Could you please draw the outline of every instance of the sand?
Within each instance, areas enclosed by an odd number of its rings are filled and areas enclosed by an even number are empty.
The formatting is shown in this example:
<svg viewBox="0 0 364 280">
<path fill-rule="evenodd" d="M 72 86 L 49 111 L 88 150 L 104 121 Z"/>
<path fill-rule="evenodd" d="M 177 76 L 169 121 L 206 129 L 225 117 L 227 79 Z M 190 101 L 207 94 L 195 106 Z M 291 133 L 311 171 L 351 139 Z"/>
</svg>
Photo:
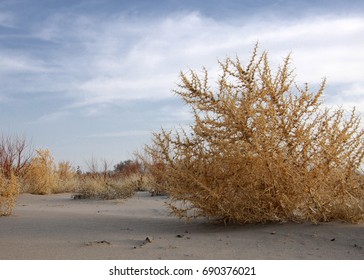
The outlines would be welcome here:
<svg viewBox="0 0 364 280">
<path fill-rule="evenodd" d="M 20 195 L 12 216 L 0 218 L 0 259 L 20 260 L 29 259 L 35 260 L 72 259 L 92 260 L 97 259 L 144 259 L 171 259 L 200 259 L 260 259 L 264 260 L 277 259 L 301 260 L 302 259 L 317 260 L 321 259 L 336 260 L 364 259 L 364 224 L 348 224 L 337 222 L 324 223 L 319 225 L 287 223 L 280 224 L 232 225 L 212 224 L 204 220 L 197 220 L 187 223 L 169 214 L 168 210 L 165 206 L 166 197 L 153 197 L 145 192 L 138 192 L 133 198 L 122 200 L 99 201 L 95 200 L 72 200 L 70 194 L 59 194 L 42 196 L 27 194 Z"/>
</svg>

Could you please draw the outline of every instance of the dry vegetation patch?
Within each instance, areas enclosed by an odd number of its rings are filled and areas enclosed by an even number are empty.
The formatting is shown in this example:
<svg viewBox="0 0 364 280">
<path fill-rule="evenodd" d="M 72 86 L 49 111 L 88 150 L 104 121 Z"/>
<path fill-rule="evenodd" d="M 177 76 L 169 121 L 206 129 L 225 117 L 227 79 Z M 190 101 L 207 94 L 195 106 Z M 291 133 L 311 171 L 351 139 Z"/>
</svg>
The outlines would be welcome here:
<svg viewBox="0 0 364 280">
<path fill-rule="evenodd" d="M 211 84 L 206 69 L 201 76 L 193 71 L 180 74 L 180 84 L 175 92 L 192 109 L 194 121 L 189 130 L 168 131 L 164 130 L 154 134 L 152 145 L 146 147 L 151 169 L 157 176 L 161 186 L 167 191 L 171 199 L 170 206 L 175 215 L 184 218 L 203 216 L 228 222 L 245 223 L 276 221 L 309 221 L 314 223 L 336 219 L 351 222 L 356 222 L 363 219 L 364 200 L 363 175 L 361 170 L 364 154 L 364 139 L 359 116 L 354 110 L 348 113 L 341 109 L 331 110 L 322 107 L 322 96 L 325 86 L 325 80 L 314 93 L 306 83 L 301 87 L 295 83 L 293 73 L 290 69 L 290 57 L 287 57 L 275 73 L 271 69 L 266 51 L 259 55 L 257 46 L 248 64 L 244 67 L 238 58 L 234 59 L 229 58 L 219 63 L 220 67 L 217 85 Z"/>
<path fill-rule="evenodd" d="M 39 194 L 43 195 L 52 193 L 58 188 L 59 178 L 57 171 L 57 167 L 54 161 L 54 159 L 50 151 L 46 149 L 44 150 L 40 149 L 36 151 L 36 155 L 31 161 L 27 168 L 27 171 L 24 177 L 24 182 L 26 191 L 35 194 Z"/>
<path fill-rule="evenodd" d="M 20 191 L 20 178 L 25 174 L 27 166 L 32 157 L 32 153 L 30 147 L 25 138 L 18 136 L 7 136 L 1 135 L 0 138 L 0 216 L 10 215 L 14 207 L 16 199 Z"/>
<path fill-rule="evenodd" d="M 0 174 L 0 216 L 6 216 L 11 215 L 13 209 L 15 205 L 16 199 L 19 194 L 19 185 L 17 177 L 12 173 L 11 173 L 9 178 L 7 178 L 1 171 Z"/>
<path fill-rule="evenodd" d="M 109 171 L 109 165 L 105 160 L 100 163 L 95 159 L 91 159 L 88 163 L 89 171 L 83 174 L 78 175 L 79 184 L 76 193 L 75 198 L 113 199 L 121 199 L 130 197 L 138 190 L 142 188 L 144 180 L 143 175 L 140 171 L 140 167 L 138 163 L 131 161 L 126 161 L 116 165 L 114 171 Z"/>
<path fill-rule="evenodd" d="M 75 198 L 80 198 L 85 199 L 83 198 L 102 199 L 119 199 L 131 197 L 135 193 L 136 189 L 132 186 L 124 184 L 123 180 L 115 178 L 105 178 L 101 176 L 91 176 L 87 175 L 82 178 L 80 178 L 80 182 L 79 187 L 76 191 L 77 195 L 76 194 Z"/>
</svg>

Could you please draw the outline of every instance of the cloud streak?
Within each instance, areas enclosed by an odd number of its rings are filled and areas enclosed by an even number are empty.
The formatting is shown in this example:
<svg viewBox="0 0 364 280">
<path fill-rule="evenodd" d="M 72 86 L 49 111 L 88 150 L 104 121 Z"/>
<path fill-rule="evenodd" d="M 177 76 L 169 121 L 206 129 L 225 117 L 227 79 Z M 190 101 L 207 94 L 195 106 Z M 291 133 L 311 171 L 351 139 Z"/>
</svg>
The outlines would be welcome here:
<svg viewBox="0 0 364 280">
<path fill-rule="evenodd" d="M 259 41 L 262 48 L 269 50 L 272 60 L 278 64 L 285 55 L 292 51 L 294 65 L 297 69 L 300 80 L 318 82 L 325 76 L 333 83 L 352 83 L 357 95 L 362 92 L 362 77 L 364 61 L 364 37 L 364 19 L 347 17 L 348 18 L 322 17 L 291 21 L 265 22 L 261 20 L 252 22 L 235 21 L 231 23 L 220 22 L 195 12 L 163 18 L 158 18 L 151 22 L 131 22 L 123 16 L 115 17 L 105 21 L 85 16 L 78 17 L 71 14 L 58 14 L 49 18 L 41 29 L 33 34 L 34 37 L 55 45 L 55 51 L 51 51 L 47 63 L 53 67 L 46 69 L 59 74 L 59 78 L 51 75 L 48 82 L 45 77 L 43 86 L 53 88 L 56 83 L 57 88 L 64 91 L 79 106 L 90 106 L 94 104 L 120 102 L 126 100 L 153 99 L 168 98 L 172 97 L 171 90 L 178 79 L 178 71 L 192 68 L 197 70 L 204 66 L 214 70 L 218 59 L 238 55 L 243 58 L 248 57 L 254 42 Z M 17 59 L 8 57 L 0 59 L 4 70 L 21 72 L 46 71 L 43 63 L 33 59 Z M 349 94 L 347 89 L 343 94 Z"/>
<path fill-rule="evenodd" d="M 106 107 L 101 104 L 115 104 L 128 101 L 168 99 L 173 97 L 172 90 L 178 80 L 178 72 L 190 68 L 198 70 L 204 65 L 213 73 L 217 71 L 217 59 L 238 55 L 243 59 L 248 58 L 254 43 L 259 40 L 262 49 L 267 49 L 275 65 L 281 63 L 283 57 L 292 52 L 294 66 L 297 70 L 298 81 L 318 83 L 326 76 L 329 84 L 345 84 L 346 88 L 342 90 L 340 101 L 345 101 L 345 95 L 349 98 L 359 98 L 364 95 L 363 69 L 364 61 L 364 36 L 364 19 L 357 17 L 344 17 L 324 16 L 294 20 L 277 20 L 271 23 L 260 18 L 246 22 L 237 20 L 230 22 L 225 22 L 206 17 L 197 12 L 174 14 L 167 17 L 152 19 L 146 21 L 131 20 L 123 14 L 105 20 L 94 16 L 78 15 L 67 12 L 52 15 L 42 23 L 32 27 L 30 37 L 38 41 L 38 52 L 33 53 L 28 49 L 11 50 L 0 48 L 0 72 L 9 79 L 3 83 L 8 91 L 12 91 L 53 92 L 62 92 L 71 103 L 50 114 L 57 117 L 67 116 L 63 111 L 89 107 L 87 111 L 96 113 Z M 50 119 L 46 114 L 39 119 Z M 330 104 L 335 101 L 329 98 Z"/>
</svg>

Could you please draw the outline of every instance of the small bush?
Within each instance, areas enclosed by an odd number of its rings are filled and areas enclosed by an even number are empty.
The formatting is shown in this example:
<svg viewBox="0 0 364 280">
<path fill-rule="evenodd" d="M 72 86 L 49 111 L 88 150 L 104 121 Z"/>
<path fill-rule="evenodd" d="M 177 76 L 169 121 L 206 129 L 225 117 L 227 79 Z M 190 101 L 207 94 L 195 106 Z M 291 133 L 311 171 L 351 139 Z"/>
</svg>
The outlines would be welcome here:
<svg viewBox="0 0 364 280">
<path fill-rule="evenodd" d="M 143 172 L 143 168 L 141 163 L 137 160 L 125 160 L 127 161 L 123 161 L 114 166 L 114 169 L 113 174 L 117 176 L 126 177 L 133 176 L 131 175 L 138 174 L 142 174 Z"/>
<path fill-rule="evenodd" d="M 151 149 L 149 149 L 150 155 L 143 155 L 139 154 L 138 156 L 144 164 L 145 170 L 143 177 L 143 184 L 144 188 L 150 192 L 152 196 L 167 195 L 167 187 L 168 183 L 165 179 L 165 174 L 166 168 L 164 163 L 156 161 L 156 158 L 152 158 L 149 156 L 153 153 Z"/>
<path fill-rule="evenodd" d="M 124 186 L 129 186 L 134 189 L 138 191 L 146 191 L 150 192 L 152 196 L 160 195 L 164 195 L 165 193 L 164 192 L 160 190 L 160 185 L 161 184 L 157 183 L 156 179 L 152 174 L 148 173 L 144 173 L 140 174 L 141 173 L 137 174 L 134 174 L 127 177 L 123 177 L 123 182 Z"/>
<path fill-rule="evenodd" d="M 57 172 L 58 180 L 57 186 L 54 190 L 53 188 L 53 193 L 67 193 L 67 192 L 71 193 L 75 192 L 78 188 L 79 183 L 79 179 L 75 170 L 70 163 L 71 162 L 65 161 L 63 161 L 58 164 Z"/>
<path fill-rule="evenodd" d="M 137 160 L 129 160 L 121 162 L 114 166 L 113 176 L 121 178 L 123 181 L 124 186 L 129 186 L 139 191 L 149 191 L 152 196 L 157 195 L 163 195 L 164 193 L 160 186 L 162 186 L 158 180 L 158 176 L 153 170 L 158 167 L 154 166 L 151 169 L 152 164 L 145 161 L 145 157 L 143 157 L 137 153 L 136 154 Z"/>
<path fill-rule="evenodd" d="M 36 156 L 32 160 L 27 168 L 27 171 L 24 177 L 24 182 L 26 191 L 33 194 L 41 194 L 41 195 L 53 193 L 58 187 L 59 181 L 56 164 L 54 163 L 54 159 L 49 150 L 45 149 L 45 150 L 40 149 L 36 151 Z"/>
<path fill-rule="evenodd" d="M 19 179 L 25 174 L 27 166 L 32 157 L 32 152 L 25 138 L 17 136 L 7 136 L 1 135 L 0 138 L 0 216 L 11 215 L 11 214 L 20 191 L 20 186 Z"/>
<path fill-rule="evenodd" d="M 256 47 L 248 64 L 245 68 L 238 58 L 234 59 L 228 58 L 220 64 L 219 76 L 216 88 L 210 85 L 206 69 L 201 77 L 193 71 L 180 74 L 181 81 L 175 93 L 191 108 L 194 115 L 194 121 L 189 130 L 169 131 L 164 130 L 153 135 L 153 144 L 146 147 L 147 155 L 164 168 L 154 170 L 171 199 L 170 207 L 174 214 L 182 218 L 188 218 L 201 216 L 236 223 L 249 223 L 275 221 L 310 221 L 314 223 L 336 219 L 351 222 L 356 222 L 364 218 L 364 177 L 361 171 L 364 154 L 364 132 L 361 128 L 359 116 L 353 111 L 348 114 L 343 109 L 331 110 L 323 108 L 321 99 L 325 86 L 325 80 L 316 92 L 312 92 L 306 83 L 302 88 L 295 84 L 293 73 L 289 68 L 290 58 L 286 58 L 275 74 L 271 69 L 266 51 L 259 55 Z"/>
<path fill-rule="evenodd" d="M 108 169 L 110 165 L 103 159 L 100 164 L 95 158 L 93 158 L 87 162 L 89 170 L 87 173 L 78 175 L 79 181 L 79 185 L 76 192 L 75 198 L 83 198 L 106 199 L 119 199 L 131 197 L 137 190 L 137 183 L 131 180 L 126 180 L 125 177 L 120 175 L 119 172 L 112 172 Z"/>
<path fill-rule="evenodd" d="M 5 177 L 3 173 L 4 172 L 0 172 L 0 216 L 4 216 L 11 215 L 13 209 L 15 205 L 16 199 L 19 194 L 19 185 L 17 177 L 12 173 L 11 173 L 9 178 Z"/>
<path fill-rule="evenodd" d="M 16 176 L 20 176 L 24 175 L 27 167 L 32 158 L 33 152 L 30 145 L 24 137 L 16 136 L 8 136 L 0 135 L 0 168 L 3 174 L 6 178 L 10 178 L 12 173 Z"/>
<path fill-rule="evenodd" d="M 136 190 L 135 185 L 131 184 L 124 184 L 122 179 L 105 178 L 104 176 L 84 176 L 80 181 L 78 189 L 77 189 L 75 197 L 80 198 L 106 199 L 121 199 L 130 197 L 134 194 Z"/>
</svg>

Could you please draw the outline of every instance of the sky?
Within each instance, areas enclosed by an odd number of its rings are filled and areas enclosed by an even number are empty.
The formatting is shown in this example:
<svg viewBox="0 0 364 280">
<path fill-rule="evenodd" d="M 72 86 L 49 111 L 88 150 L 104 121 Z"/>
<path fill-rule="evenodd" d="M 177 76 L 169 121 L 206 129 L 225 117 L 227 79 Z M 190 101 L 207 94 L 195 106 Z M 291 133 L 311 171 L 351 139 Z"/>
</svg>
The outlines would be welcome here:
<svg viewBox="0 0 364 280">
<path fill-rule="evenodd" d="M 358 0 L 278 1 L 258 0 L 209 0 L 204 1 L 194 0 L 136 0 L 130 1 L 118 0 L 0 0 L 0 133 L 4 135 L 22 135 L 36 148 L 49 148 L 57 161 L 69 161 L 75 166 L 86 167 L 91 158 L 108 161 L 111 166 L 133 157 L 134 152 L 140 150 L 151 141 L 151 134 L 163 128 L 171 129 L 192 123 L 190 111 L 173 92 L 179 81 L 179 72 L 192 69 L 198 72 L 205 66 L 211 74 L 217 73 L 219 60 L 238 56 L 243 64 L 249 60 L 254 46 L 258 41 L 261 52 L 267 50 L 274 70 L 289 53 L 292 57 L 292 64 L 298 84 L 308 82 L 315 90 L 324 77 L 328 80 L 323 102 L 326 106 L 335 107 L 340 106 L 349 110 L 354 106 L 364 117 L 364 1 Z"/>
</svg>

